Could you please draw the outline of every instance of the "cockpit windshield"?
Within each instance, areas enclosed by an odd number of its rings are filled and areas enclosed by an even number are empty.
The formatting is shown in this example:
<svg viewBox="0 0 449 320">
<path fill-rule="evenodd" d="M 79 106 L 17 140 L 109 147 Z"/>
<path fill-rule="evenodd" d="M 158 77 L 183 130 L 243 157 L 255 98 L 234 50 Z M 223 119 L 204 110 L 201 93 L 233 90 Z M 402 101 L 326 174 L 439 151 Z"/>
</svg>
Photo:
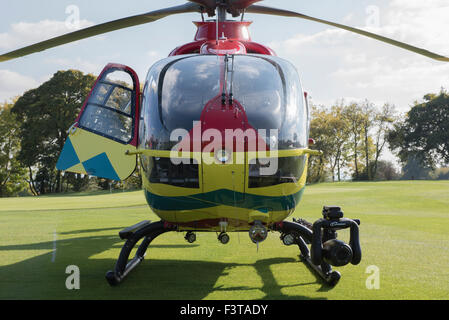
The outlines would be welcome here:
<svg viewBox="0 0 449 320">
<path fill-rule="evenodd" d="M 232 72 L 234 73 L 233 77 L 229 77 L 229 89 L 232 85 L 233 96 L 244 108 L 250 124 L 256 129 L 278 129 L 282 126 L 285 116 L 285 101 L 285 80 L 282 71 L 277 64 L 259 57 L 249 56 L 236 56 Z"/>
<path fill-rule="evenodd" d="M 163 125 L 170 131 L 180 128 L 191 130 L 193 121 L 198 121 L 205 104 L 220 93 L 220 65 L 218 57 L 214 56 L 198 56 L 186 59 L 182 59 L 168 65 L 162 72 L 160 78 L 159 89 L 161 94 L 160 105 Z"/>
<path fill-rule="evenodd" d="M 142 107 L 141 141 L 145 141 L 145 148 L 170 149 L 172 145 L 169 138 L 172 131 L 180 128 L 191 131 L 194 121 L 199 121 L 205 105 L 223 92 L 224 73 L 227 79 L 226 88 L 228 94 L 232 92 L 233 98 L 241 104 L 246 114 L 249 124 L 255 129 L 278 130 L 278 149 L 300 148 L 307 146 L 307 136 L 308 114 L 304 101 L 303 93 L 297 72 L 293 65 L 282 59 L 276 57 L 263 55 L 238 55 L 234 56 L 232 67 L 229 61 L 227 66 L 223 57 L 212 55 L 191 55 L 167 58 L 155 64 L 149 71 L 143 97 Z"/>
</svg>

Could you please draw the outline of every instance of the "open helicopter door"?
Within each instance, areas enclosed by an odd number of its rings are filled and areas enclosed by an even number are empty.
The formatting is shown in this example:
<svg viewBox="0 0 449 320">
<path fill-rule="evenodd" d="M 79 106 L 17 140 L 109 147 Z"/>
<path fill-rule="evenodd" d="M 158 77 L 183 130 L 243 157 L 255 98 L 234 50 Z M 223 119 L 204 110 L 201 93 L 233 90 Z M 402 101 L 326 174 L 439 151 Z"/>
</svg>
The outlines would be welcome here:
<svg viewBox="0 0 449 320">
<path fill-rule="evenodd" d="M 134 70 L 126 66 L 115 64 L 108 64 L 102 71 L 90 93 L 76 121 L 69 130 L 67 139 L 56 166 L 58 170 L 66 171 L 115 180 L 123 180 L 127 178 L 134 172 L 137 162 L 136 155 L 128 155 L 127 152 L 136 151 L 138 140 L 138 119 L 140 100 L 140 86 L 138 77 Z"/>
</svg>

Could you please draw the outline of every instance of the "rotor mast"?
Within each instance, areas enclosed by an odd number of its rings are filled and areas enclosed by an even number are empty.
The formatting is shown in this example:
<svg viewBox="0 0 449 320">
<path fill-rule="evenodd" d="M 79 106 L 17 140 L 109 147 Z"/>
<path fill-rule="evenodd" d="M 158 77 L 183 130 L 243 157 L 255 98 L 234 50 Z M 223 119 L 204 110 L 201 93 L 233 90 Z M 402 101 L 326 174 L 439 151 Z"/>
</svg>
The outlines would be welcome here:
<svg viewBox="0 0 449 320">
<path fill-rule="evenodd" d="M 218 23 L 219 22 L 224 22 L 226 21 L 227 11 L 226 13 L 227 8 L 227 4 L 223 1 L 217 0 L 216 14 Z"/>
</svg>

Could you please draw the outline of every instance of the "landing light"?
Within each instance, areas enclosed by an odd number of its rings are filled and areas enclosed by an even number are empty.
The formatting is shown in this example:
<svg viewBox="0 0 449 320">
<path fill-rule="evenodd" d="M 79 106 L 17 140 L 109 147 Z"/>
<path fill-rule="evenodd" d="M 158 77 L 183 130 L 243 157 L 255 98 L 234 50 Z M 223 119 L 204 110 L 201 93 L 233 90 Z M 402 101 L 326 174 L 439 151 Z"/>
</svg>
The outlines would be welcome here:
<svg viewBox="0 0 449 320">
<path fill-rule="evenodd" d="M 231 158 L 231 152 L 227 150 L 223 149 L 216 151 L 215 156 L 216 160 L 222 163 L 228 163 Z"/>
</svg>

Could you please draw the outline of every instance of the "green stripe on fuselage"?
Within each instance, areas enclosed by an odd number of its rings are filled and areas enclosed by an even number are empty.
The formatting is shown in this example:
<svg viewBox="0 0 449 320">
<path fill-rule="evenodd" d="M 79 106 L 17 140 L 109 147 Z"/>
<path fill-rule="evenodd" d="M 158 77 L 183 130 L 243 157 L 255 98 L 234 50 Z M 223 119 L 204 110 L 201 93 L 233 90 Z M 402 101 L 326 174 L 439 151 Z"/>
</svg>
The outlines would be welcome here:
<svg viewBox="0 0 449 320">
<path fill-rule="evenodd" d="M 158 210 L 174 211 L 181 210 L 191 210 L 215 207 L 222 205 L 257 210 L 262 209 L 272 211 L 279 211 L 290 210 L 296 207 L 300 201 L 305 188 L 294 194 L 285 196 L 265 196 L 235 192 L 231 190 L 222 189 L 207 193 L 196 194 L 191 196 L 185 196 L 173 197 L 156 195 L 145 190 L 146 200 L 151 207 Z"/>
</svg>

